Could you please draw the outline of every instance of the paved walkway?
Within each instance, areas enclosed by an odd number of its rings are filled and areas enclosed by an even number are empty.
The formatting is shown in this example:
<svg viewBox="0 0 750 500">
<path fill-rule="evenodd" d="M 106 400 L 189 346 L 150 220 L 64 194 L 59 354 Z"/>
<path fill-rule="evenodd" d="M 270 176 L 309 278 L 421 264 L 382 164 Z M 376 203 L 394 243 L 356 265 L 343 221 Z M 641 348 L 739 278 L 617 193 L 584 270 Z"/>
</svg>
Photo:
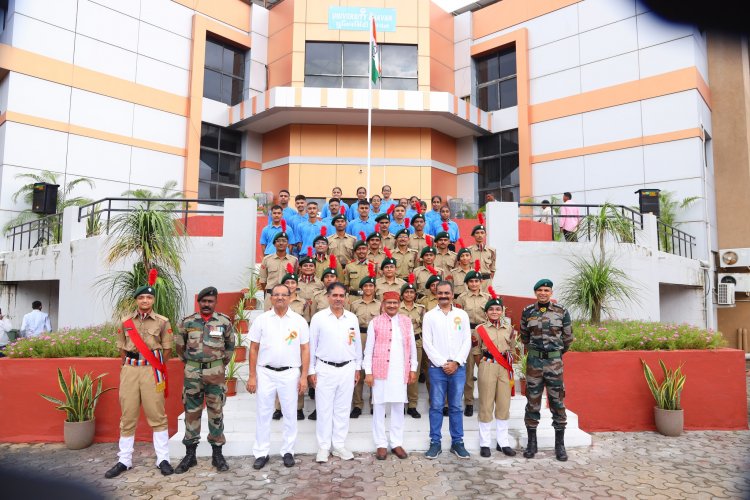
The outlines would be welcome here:
<svg viewBox="0 0 750 500">
<path fill-rule="evenodd" d="M 526 460 L 519 455 L 511 460 L 495 452 L 490 460 L 474 456 L 465 462 L 446 452 L 433 462 L 418 453 L 402 461 L 391 455 L 386 461 L 377 461 L 371 454 L 359 454 L 349 463 L 333 458 L 326 464 L 315 464 L 311 455 L 299 455 L 297 467 L 286 469 L 277 456 L 260 472 L 252 470 L 252 457 L 229 459 L 230 472 L 219 474 L 210 466 L 210 459 L 199 458 L 199 466 L 184 474 L 163 478 L 153 466 L 153 451 L 148 443 L 136 444 L 135 468 L 114 480 L 105 480 L 102 475 L 116 460 L 116 444 L 99 444 L 82 451 L 68 451 L 61 444 L 0 445 L 0 465 L 12 465 L 26 471 L 45 471 L 54 476 L 79 479 L 114 498 L 167 499 L 199 499 L 292 498 L 433 498 L 437 499 L 470 498 L 653 498 L 657 499 L 678 498 L 703 499 L 724 498 L 750 498 L 750 431 L 734 432 L 689 432 L 678 438 L 667 438 L 654 433 L 596 433 L 592 448 L 569 451 L 570 460 L 566 463 L 557 462 L 551 452 L 540 453 L 535 460 Z M 175 466 L 181 457 L 172 457 Z"/>
</svg>

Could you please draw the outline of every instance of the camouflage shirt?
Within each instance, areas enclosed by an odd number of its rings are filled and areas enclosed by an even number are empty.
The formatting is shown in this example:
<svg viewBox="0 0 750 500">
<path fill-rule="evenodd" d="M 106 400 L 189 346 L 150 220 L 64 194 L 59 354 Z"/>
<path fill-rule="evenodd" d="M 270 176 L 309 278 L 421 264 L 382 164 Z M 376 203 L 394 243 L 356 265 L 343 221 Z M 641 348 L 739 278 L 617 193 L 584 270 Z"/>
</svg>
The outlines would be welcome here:
<svg viewBox="0 0 750 500">
<path fill-rule="evenodd" d="M 571 319 L 567 310 L 558 304 L 550 303 L 543 306 L 536 302 L 523 309 L 520 324 L 520 336 L 523 344 L 538 351 L 559 351 L 566 352 L 573 340 Z"/>
<path fill-rule="evenodd" d="M 193 314 L 181 320 L 179 327 L 179 334 L 175 336 L 175 341 L 178 357 L 184 360 L 207 362 L 223 359 L 225 364 L 229 362 L 235 347 L 235 333 L 230 318 L 222 313 L 215 312 L 207 322 L 198 312 Z"/>
</svg>

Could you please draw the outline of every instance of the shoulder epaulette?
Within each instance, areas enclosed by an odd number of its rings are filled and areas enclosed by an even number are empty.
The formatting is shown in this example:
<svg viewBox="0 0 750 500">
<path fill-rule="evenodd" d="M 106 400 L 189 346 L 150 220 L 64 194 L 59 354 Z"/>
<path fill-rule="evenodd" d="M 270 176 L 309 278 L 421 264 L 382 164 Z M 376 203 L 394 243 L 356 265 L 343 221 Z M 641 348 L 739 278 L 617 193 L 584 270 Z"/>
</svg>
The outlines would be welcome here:
<svg viewBox="0 0 750 500">
<path fill-rule="evenodd" d="M 162 315 L 155 313 L 154 312 L 154 316 L 158 319 L 168 322 L 169 320 L 168 318 Z"/>
</svg>

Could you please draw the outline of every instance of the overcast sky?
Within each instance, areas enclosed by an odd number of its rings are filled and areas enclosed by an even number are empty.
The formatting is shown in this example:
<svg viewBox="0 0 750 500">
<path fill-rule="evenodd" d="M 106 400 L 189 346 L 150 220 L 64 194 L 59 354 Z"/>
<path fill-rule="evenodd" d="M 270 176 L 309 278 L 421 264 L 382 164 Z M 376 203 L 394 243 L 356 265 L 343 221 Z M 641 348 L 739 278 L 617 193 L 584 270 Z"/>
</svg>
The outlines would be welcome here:
<svg viewBox="0 0 750 500">
<path fill-rule="evenodd" d="M 451 12 L 472 2 L 469 0 L 433 0 L 434 2 L 446 11 Z"/>
</svg>

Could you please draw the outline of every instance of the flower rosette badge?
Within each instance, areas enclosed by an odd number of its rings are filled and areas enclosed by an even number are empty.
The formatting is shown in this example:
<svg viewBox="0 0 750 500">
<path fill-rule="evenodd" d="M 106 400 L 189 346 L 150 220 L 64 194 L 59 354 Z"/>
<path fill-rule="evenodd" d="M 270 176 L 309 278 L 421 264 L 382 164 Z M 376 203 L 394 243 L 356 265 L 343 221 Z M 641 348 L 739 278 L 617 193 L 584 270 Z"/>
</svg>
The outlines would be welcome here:
<svg viewBox="0 0 750 500">
<path fill-rule="evenodd" d="M 461 322 L 461 318 L 457 317 L 455 318 L 454 319 L 454 326 L 456 331 L 461 331 L 462 327 Z"/>
<path fill-rule="evenodd" d="M 288 345 L 291 345 L 293 342 L 298 336 L 298 335 L 297 331 L 293 330 L 291 330 L 288 335 L 285 339 Z"/>
</svg>

